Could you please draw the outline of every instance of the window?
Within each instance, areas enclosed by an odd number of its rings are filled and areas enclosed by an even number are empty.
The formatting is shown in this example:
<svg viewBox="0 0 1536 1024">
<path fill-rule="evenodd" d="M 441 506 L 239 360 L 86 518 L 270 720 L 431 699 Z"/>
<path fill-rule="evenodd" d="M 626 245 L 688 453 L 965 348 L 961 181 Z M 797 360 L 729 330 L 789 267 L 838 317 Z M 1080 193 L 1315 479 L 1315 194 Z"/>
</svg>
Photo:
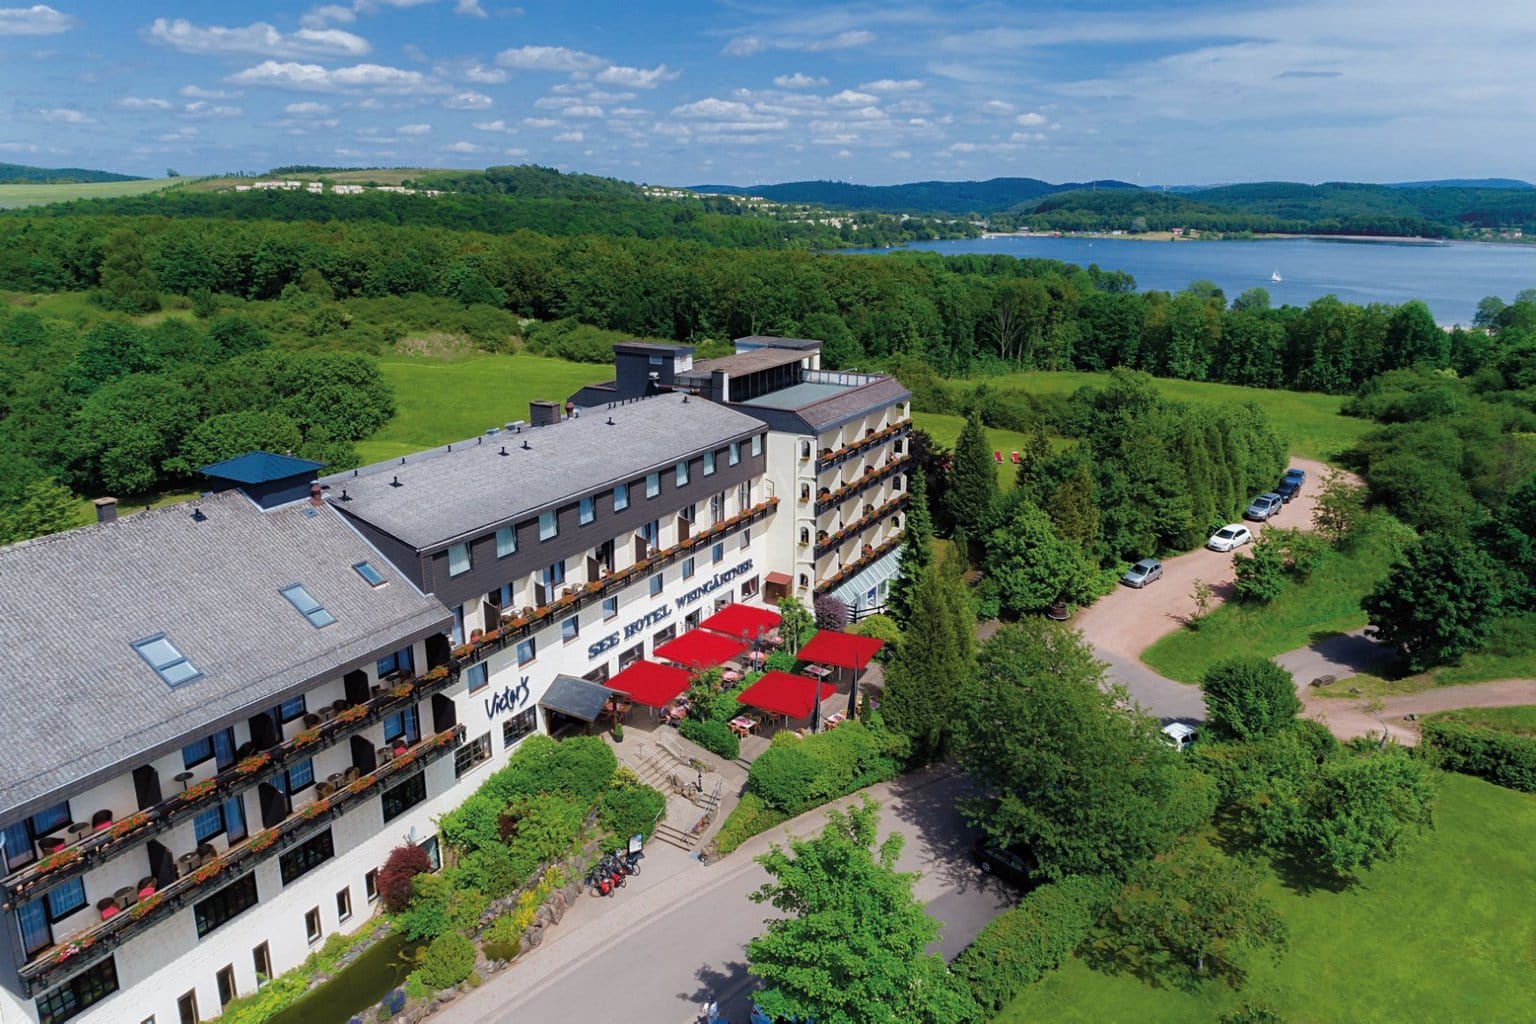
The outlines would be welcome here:
<svg viewBox="0 0 1536 1024">
<path fill-rule="evenodd" d="M 618 512 L 628 508 L 630 503 L 629 494 L 629 487 L 627 483 L 622 483 L 617 485 L 613 489 L 613 511 Z"/>
<path fill-rule="evenodd" d="M 660 546 L 660 534 L 659 519 L 641 524 L 638 533 L 647 545 L 654 548 Z"/>
<path fill-rule="evenodd" d="M 201 938 L 258 903 L 257 876 L 252 872 L 220 889 L 211 896 L 194 904 L 194 918 L 197 936 Z"/>
<path fill-rule="evenodd" d="M 665 644 L 674 639 L 676 635 L 676 625 L 671 625 L 653 634 L 652 640 L 652 649 Z"/>
<path fill-rule="evenodd" d="M 434 835 L 428 839 L 416 845 L 427 854 L 429 863 L 433 872 L 441 870 L 442 866 L 441 854 L 438 837 Z"/>
<path fill-rule="evenodd" d="M 135 650 L 159 675 L 169 686 L 177 687 L 198 679 L 202 674 L 163 633 L 132 644 Z"/>
<path fill-rule="evenodd" d="M 752 506 L 752 485 L 751 481 L 744 481 L 738 487 L 738 501 L 739 511 L 744 512 L 748 511 Z"/>
<path fill-rule="evenodd" d="M 724 557 L 725 546 L 723 542 L 718 542 L 712 546 L 712 562 L 717 563 L 722 561 Z"/>
<path fill-rule="evenodd" d="M 646 496 L 648 500 L 657 497 L 660 492 L 660 476 L 659 472 L 653 472 L 646 475 Z"/>
<path fill-rule="evenodd" d="M 620 671 L 632 664 L 644 658 L 644 644 L 643 642 L 621 652 L 619 659 L 619 665 Z"/>
<path fill-rule="evenodd" d="M 649 590 L 650 596 L 654 597 L 659 596 L 662 592 L 664 583 L 662 574 L 658 573 L 650 578 L 649 585 Z"/>
<path fill-rule="evenodd" d="M 382 802 L 383 820 L 387 822 L 403 813 L 411 807 L 422 802 L 426 799 L 425 773 L 419 772 L 397 786 L 384 791 L 381 798 Z"/>
<path fill-rule="evenodd" d="M 615 596 L 604 598 L 602 605 L 602 613 L 604 620 L 612 619 L 618 616 L 619 612 L 619 598 Z"/>
<path fill-rule="evenodd" d="M 223 808 L 219 806 L 199 814 L 194 819 L 194 832 L 196 841 L 200 843 L 225 831 Z"/>
<path fill-rule="evenodd" d="M 571 616 L 561 622 L 561 634 L 563 642 L 569 642 L 578 638 L 579 634 L 579 616 Z"/>
<path fill-rule="evenodd" d="M 448 559 L 448 570 L 450 577 L 461 575 L 468 572 L 471 568 L 471 557 L 468 543 L 457 543 L 449 546 L 447 551 Z"/>
<path fill-rule="evenodd" d="M 363 561 L 355 564 L 351 567 L 361 576 L 370 587 L 378 587 L 384 585 L 386 581 L 382 574 L 368 561 Z"/>
<path fill-rule="evenodd" d="M 716 471 L 716 457 L 714 451 L 706 451 L 703 457 L 703 474 L 706 476 L 713 475 Z"/>
<path fill-rule="evenodd" d="M 364 876 L 365 894 L 367 901 L 371 903 L 377 900 L 378 896 L 378 889 L 377 885 L 378 869 L 371 869 Z"/>
<path fill-rule="evenodd" d="M 464 642 L 465 631 L 464 606 L 456 605 L 451 609 L 452 621 L 450 629 L 450 641 L 452 645 L 456 646 Z"/>
<path fill-rule="evenodd" d="M 542 570 L 542 581 L 546 588 L 553 588 L 564 584 L 566 579 L 566 568 L 564 560 L 559 560 Z"/>
<path fill-rule="evenodd" d="M 696 610 L 685 616 L 684 625 L 685 630 L 690 630 L 698 628 L 702 620 L 702 610 Z"/>
<path fill-rule="evenodd" d="M 233 965 L 227 965 L 216 973 L 216 982 L 221 1009 L 228 1006 L 236 997 L 237 993 Z"/>
<path fill-rule="evenodd" d="M 31 817 L 30 821 L 34 836 L 42 836 L 47 835 L 64 827 L 72 821 L 71 813 L 68 800 L 39 812 Z"/>
<path fill-rule="evenodd" d="M 318 941 L 323 935 L 321 918 L 318 906 L 306 912 L 304 920 L 307 940 L 312 944 Z"/>
<path fill-rule="evenodd" d="M 759 593 L 760 585 L 760 577 L 754 576 L 743 583 L 741 587 L 741 595 L 743 600 L 754 597 Z"/>
<path fill-rule="evenodd" d="M 339 921 L 343 922 L 349 919 L 352 915 L 350 889 L 349 887 L 339 891 L 336 895 L 336 902 Z"/>
<path fill-rule="evenodd" d="M 579 499 L 578 508 L 578 525 L 587 525 L 593 522 L 595 518 L 595 499 L 589 496 Z"/>
<path fill-rule="evenodd" d="M 279 705 L 277 709 L 277 718 L 279 723 L 286 723 L 301 717 L 306 713 L 307 709 L 306 697 L 302 694 Z"/>
<path fill-rule="evenodd" d="M 726 518 L 725 511 L 726 499 L 724 491 L 711 497 L 710 504 L 711 521 L 712 525 L 718 525 Z"/>
<path fill-rule="evenodd" d="M 504 558 L 515 553 L 517 549 L 515 527 L 510 524 L 499 528 L 495 535 L 497 558 Z"/>
<path fill-rule="evenodd" d="M 762 434 L 754 434 L 751 440 L 751 454 L 755 457 L 760 455 L 762 450 Z M 805 447 L 806 457 L 808 457 L 809 447 L 808 442 Z"/>
<path fill-rule="evenodd" d="M 467 692 L 472 694 L 488 685 L 488 662 L 483 661 L 470 667 L 465 673 L 467 684 Z"/>
<path fill-rule="evenodd" d="M 728 465 L 733 466 L 737 465 L 740 461 L 741 447 L 740 442 L 731 442 L 728 451 Z"/>
<path fill-rule="evenodd" d="M 509 749 L 513 746 L 522 738 L 534 732 L 537 727 L 536 708 L 530 707 L 524 711 L 511 717 L 503 723 L 503 749 Z"/>
<path fill-rule="evenodd" d="M 13 871 L 35 859 L 36 854 L 32 844 L 32 836 L 26 821 L 20 821 L 0 830 L 0 850 L 4 855 L 4 869 L 8 872 Z M 605 614 L 607 606 L 605 601 Z"/>
<path fill-rule="evenodd" d="M 546 541 L 557 536 L 558 532 L 558 521 L 557 510 L 551 509 L 540 512 L 538 529 L 540 541 Z"/>
<path fill-rule="evenodd" d="M 296 583 L 281 589 L 280 593 L 316 628 L 322 628 L 336 622 L 335 616 L 309 594 L 305 586 Z"/>
<path fill-rule="evenodd" d="M 684 560 L 682 564 L 682 579 L 690 579 L 695 573 L 695 557 L 689 557 Z"/>
<path fill-rule="evenodd" d="M 195 990 L 183 994 L 178 999 L 178 1014 L 181 1024 L 198 1024 L 200 1017 L 198 1010 Z"/>
<path fill-rule="evenodd" d="M 751 529 L 744 529 L 739 536 L 739 548 L 744 551 L 750 546 L 751 540 Z"/>
<path fill-rule="evenodd" d="M 313 763 L 312 758 L 295 763 L 286 770 L 275 773 L 268 781 L 279 791 L 291 796 L 309 787 L 314 782 Z"/>
<path fill-rule="evenodd" d="M 689 481 L 689 469 L 687 461 L 681 461 L 675 465 L 675 485 L 680 488 L 686 486 Z"/>
<path fill-rule="evenodd" d="M 115 966 L 115 957 L 109 956 L 37 999 L 38 1018 L 41 1024 L 59 1024 L 76 1016 L 119 989 Z"/>
<path fill-rule="evenodd" d="M 409 646 L 378 660 L 376 664 L 376 675 L 381 678 L 398 671 L 407 674 L 412 673 L 414 665 L 413 652 Z"/>
<path fill-rule="evenodd" d="M 182 748 L 184 767 L 189 769 L 210 759 L 215 759 L 217 770 L 222 770 L 231 766 L 235 759 L 234 755 L 235 747 L 232 730 L 227 728 L 218 733 L 187 745 Z"/>
<path fill-rule="evenodd" d="M 383 719 L 383 735 L 386 745 L 399 745 L 410 746 L 419 741 L 420 736 L 418 711 L 415 705 Z"/>
<path fill-rule="evenodd" d="M 461 746 L 454 754 L 455 778 L 461 778 L 480 764 L 489 760 L 491 752 L 491 735 L 487 733 Z"/>
<path fill-rule="evenodd" d="M 282 854 L 279 859 L 280 877 L 285 886 L 332 858 L 334 854 L 334 847 L 332 831 L 327 829 Z"/>
<path fill-rule="evenodd" d="M 272 969 L 269 945 L 266 941 L 253 949 L 253 965 L 257 980 L 258 989 L 264 986 L 272 977 Z"/>
<path fill-rule="evenodd" d="M 536 655 L 536 646 L 534 638 L 530 637 L 516 644 L 516 655 L 519 666 L 528 664 L 534 660 Z"/>
</svg>

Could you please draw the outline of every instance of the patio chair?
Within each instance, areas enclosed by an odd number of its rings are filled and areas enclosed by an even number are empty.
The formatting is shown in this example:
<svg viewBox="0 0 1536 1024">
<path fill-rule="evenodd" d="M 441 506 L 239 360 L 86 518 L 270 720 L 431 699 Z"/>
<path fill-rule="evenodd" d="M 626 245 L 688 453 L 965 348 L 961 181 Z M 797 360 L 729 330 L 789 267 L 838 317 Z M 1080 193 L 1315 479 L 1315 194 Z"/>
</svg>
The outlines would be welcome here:
<svg viewBox="0 0 1536 1024">
<path fill-rule="evenodd" d="M 1003 458 L 1002 454 L 1000 450 L 994 450 L 993 454 L 995 462 L 999 464 L 1003 463 Z"/>
<path fill-rule="evenodd" d="M 1021 464 L 1021 454 L 1017 451 L 1011 451 L 1011 460 L 1013 464 L 1017 465 Z"/>
<path fill-rule="evenodd" d="M 99 810 L 93 814 L 91 821 L 92 831 L 98 831 L 110 827 L 113 821 L 113 812 L 110 810 Z"/>
</svg>

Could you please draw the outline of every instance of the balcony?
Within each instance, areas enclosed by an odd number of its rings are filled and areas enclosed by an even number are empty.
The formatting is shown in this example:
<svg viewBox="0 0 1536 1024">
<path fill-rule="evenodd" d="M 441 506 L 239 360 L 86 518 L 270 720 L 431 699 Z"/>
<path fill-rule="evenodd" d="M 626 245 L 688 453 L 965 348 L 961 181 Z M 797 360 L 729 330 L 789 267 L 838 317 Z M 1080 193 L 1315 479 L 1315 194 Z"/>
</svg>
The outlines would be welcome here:
<svg viewBox="0 0 1536 1024">
<path fill-rule="evenodd" d="M 878 544 L 873 546 L 869 552 L 861 555 L 857 560 L 844 566 L 831 576 L 817 582 L 814 588 L 814 594 L 819 596 L 830 591 L 899 546 L 902 540 L 902 534 L 898 534 Z"/>
<path fill-rule="evenodd" d="M 824 488 L 818 493 L 814 511 L 818 516 L 848 498 L 875 486 L 899 471 L 910 462 L 911 455 L 892 455 L 884 466 L 867 470 L 863 476 L 835 490 Z"/>
<path fill-rule="evenodd" d="M 869 526 L 897 511 L 906 504 L 908 497 L 907 493 L 902 493 L 852 523 L 829 535 L 824 530 L 817 534 L 816 553 L 818 557 L 834 549 L 844 541 L 860 533 Z"/>
<path fill-rule="evenodd" d="M 715 525 L 698 530 L 690 537 L 669 548 L 656 550 L 627 567 L 585 585 L 565 586 L 560 596 L 547 604 L 520 612 L 504 612 L 500 628 L 487 632 L 452 650 L 452 658 L 458 669 L 466 668 L 501 650 L 541 628 L 554 616 L 568 616 L 649 574 L 674 563 L 697 549 L 734 534 L 772 514 L 778 504 L 778 497 L 771 497 Z"/>
<path fill-rule="evenodd" d="M 391 778 L 408 773 L 414 766 L 427 764 L 456 749 L 463 741 L 466 729 L 461 725 L 424 738 L 406 751 L 324 799 L 319 799 L 295 811 L 277 825 L 254 834 L 217 857 L 135 903 L 130 908 L 77 933 L 23 965 L 19 972 L 28 994 L 48 988 L 62 974 L 95 962 L 129 939 L 170 916 L 203 894 L 212 892 L 233 877 L 297 844 L 326 823 L 355 807 Z"/>
<path fill-rule="evenodd" d="M 877 445 L 882 444 L 899 436 L 904 436 L 912 430 L 912 420 L 908 418 L 835 450 L 824 448 L 816 460 L 815 469 L 817 474 L 839 465 Z"/>
</svg>

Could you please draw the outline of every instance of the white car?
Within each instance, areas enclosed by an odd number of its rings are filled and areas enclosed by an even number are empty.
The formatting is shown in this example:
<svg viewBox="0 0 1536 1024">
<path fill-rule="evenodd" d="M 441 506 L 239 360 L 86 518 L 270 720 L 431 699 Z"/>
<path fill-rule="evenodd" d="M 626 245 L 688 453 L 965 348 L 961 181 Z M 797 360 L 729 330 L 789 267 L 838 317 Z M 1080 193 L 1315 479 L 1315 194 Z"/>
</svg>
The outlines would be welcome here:
<svg viewBox="0 0 1536 1024">
<path fill-rule="evenodd" d="M 1251 542 L 1253 538 L 1252 534 L 1248 528 L 1241 524 L 1230 524 L 1223 527 L 1211 536 L 1206 545 L 1209 549 L 1220 552 L 1229 552 L 1240 546 Z"/>
<path fill-rule="evenodd" d="M 1175 750 L 1182 751 L 1188 748 L 1192 743 L 1196 734 L 1196 729 L 1185 723 L 1176 721 L 1163 726 L 1161 730 L 1164 741 Z"/>
</svg>

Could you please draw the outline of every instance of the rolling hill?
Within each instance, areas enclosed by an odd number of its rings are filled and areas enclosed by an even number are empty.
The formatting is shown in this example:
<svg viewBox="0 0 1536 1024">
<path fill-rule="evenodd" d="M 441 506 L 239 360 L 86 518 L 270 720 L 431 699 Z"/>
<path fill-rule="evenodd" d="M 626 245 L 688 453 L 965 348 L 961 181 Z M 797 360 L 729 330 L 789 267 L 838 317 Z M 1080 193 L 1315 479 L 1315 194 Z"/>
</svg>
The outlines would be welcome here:
<svg viewBox="0 0 1536 1024">
<path fill-rule="evenodd" d="M 802 181 L 749 187 L 710 185 L 691 186 L 693 191 L 705 193 L 748 194 L 783 203 L 808 203 L 845 209 L 890 212 L 965 214 L 972 213 L 989 214 L 1064 191 L 1083 189 L 1135 189 L 1133 185 L 1113 180 L 1056 184 L 1033 178 L 996 178 L 983 181 L 926 181 L 895 185 L 874 186 L 832 181 Z"/>
<path fill-rule="evenodd" d="M 142 177 L 98 170 L 78 168 L 44 168 L 0 162 L 0 184 L 73 184 L 142 181 Z"/>
</svg>

